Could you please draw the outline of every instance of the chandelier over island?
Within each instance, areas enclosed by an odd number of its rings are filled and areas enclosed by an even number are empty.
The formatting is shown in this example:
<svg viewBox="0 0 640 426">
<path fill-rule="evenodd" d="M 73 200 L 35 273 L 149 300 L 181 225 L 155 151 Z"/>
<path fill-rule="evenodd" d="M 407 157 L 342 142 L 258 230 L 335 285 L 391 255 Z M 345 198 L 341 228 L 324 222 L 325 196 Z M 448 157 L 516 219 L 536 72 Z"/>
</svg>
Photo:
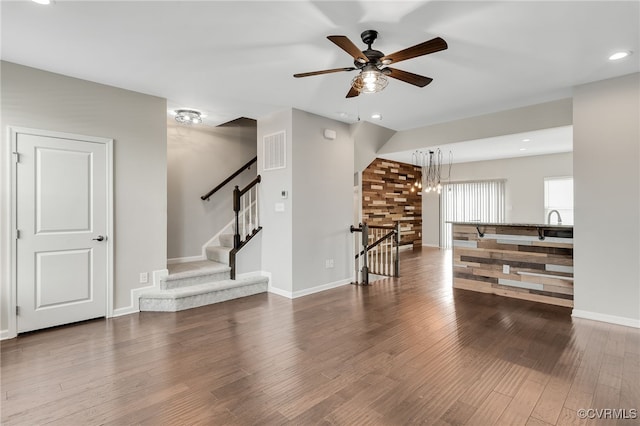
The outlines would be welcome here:
<svg viewBox="0 0 640 426">
<path fill-rule="evenodd" d="M 411 192 L 420 191 L 424 188 L 424 193 L 436 192 L 440 194 L 442 190 L 442 169 L 443 153 L 438 147 L 434 150 L 425 151 L 417 150 L 412 154 L 412 162 L 415 167 L 421 167 L 421 178 L 416 180 L 411 187 Z M 447 176 L 443 179 L 448 182 L 450 178 L 453 156 L 452 152 L 449 152 Z"/>
</svg>

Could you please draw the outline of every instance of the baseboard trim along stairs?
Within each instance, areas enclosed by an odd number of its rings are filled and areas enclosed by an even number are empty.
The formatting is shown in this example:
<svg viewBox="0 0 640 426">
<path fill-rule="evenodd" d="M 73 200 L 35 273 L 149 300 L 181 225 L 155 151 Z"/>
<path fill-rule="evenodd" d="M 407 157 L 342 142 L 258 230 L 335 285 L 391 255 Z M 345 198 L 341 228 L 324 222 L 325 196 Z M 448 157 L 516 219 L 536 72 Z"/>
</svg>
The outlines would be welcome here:
<svg viewBox="0 0 640 426">
<path fill-rule="evenodd" d="M 174 312 L 207 305 L 256 294 L 267 292 L 268 288 L 268 277 L 262 276 L 249 276 L 232 280 L 230 278 L 231 269 L 228 265 L 229 255 L 233 241 L 233 234 L 230 239 L 226 236 L 221 236 L 220 240 L 221 246 L 207 247 L 207 260 L 188 262 L 168 265 L 169 275 L 160 279 L 159 288 L 154 288 L 143 292 L 139 298 L 139 311 Z"/>
</svg>

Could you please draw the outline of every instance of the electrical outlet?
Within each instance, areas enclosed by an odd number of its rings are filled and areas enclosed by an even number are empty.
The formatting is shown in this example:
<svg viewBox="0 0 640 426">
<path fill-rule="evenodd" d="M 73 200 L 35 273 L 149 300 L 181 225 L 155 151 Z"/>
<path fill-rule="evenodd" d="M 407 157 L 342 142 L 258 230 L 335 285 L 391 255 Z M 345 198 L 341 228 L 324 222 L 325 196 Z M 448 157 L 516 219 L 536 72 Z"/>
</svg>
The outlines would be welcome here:
<svg viewBox="0 0 640 426">
<path fill-rule="evenodd" d="M 325 262 L 325 267 L 328 268 L 333 268 L 334 266 L 334 259 L 327 259 Z"/>
<path fill-rule="evenodd" d="M 148 283 L 148 272 L 142 272 L 144 273 L 140 273 L 139 280 L 140 283 Z"/>
<path fill-rule="evenodd" d="M 510 272 L 510 265 L 506 264 L 508 265 L 503 265 L 503 271 L 501 271 L 505 274 L 509 274 Z"/>
</svg>

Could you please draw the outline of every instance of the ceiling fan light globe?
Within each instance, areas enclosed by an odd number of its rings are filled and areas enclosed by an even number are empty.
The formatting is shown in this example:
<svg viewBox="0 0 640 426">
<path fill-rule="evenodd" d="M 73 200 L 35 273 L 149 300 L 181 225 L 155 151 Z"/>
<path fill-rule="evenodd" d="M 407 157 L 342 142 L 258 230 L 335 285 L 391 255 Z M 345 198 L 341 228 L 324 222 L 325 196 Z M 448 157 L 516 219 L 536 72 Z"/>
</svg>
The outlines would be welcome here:
<svg viewBox="0 0 640 426">
<path fill-rule="evenodd" d="M 388 85 L 388 79 L 384 74 L 377 70 L 369 70 L 367 71 L 363 71 L 352 80 L 352 87 L 362 93 L 376 93 L 381 91 Z"/>
</svg>

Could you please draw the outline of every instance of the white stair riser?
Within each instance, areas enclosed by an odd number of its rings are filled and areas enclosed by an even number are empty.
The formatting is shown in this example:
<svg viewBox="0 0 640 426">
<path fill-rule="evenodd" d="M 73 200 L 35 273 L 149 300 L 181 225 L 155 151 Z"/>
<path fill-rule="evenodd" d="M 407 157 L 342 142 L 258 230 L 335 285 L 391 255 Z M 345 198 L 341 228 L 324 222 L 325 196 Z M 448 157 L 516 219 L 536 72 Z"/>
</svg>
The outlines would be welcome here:
<svg viewBox="0 0 640 426">
<path fill-rule="evenodd" d="M 206 251 L 207 257 L 210 260 L 218 262 L 229 265 L 229 253 L 231 248 L 227 247 L 223 247 L 211 246 L 212 247 L 207 247 Z"/>
<path fill-rule="evenodd" d="M 234 235 L 232 234 L 223 234 L 219 236 L 220 246 L 226 247 L 233 248 L 234 242 Z"/>
<path fill-rule="evenodd" d="M 179 288 L 182 288 L 207 282 L 227 280 L 230 279 L 230 270 L 225 271 L 200 275 L 191 277 L 187 277 L 171 280 L 160 280 L 160 288 L 163 290 Z"/>
<path fill-rule="evenodd" d="M 147 297 L 141 296 L 139 300 L 140 307 L 140 311 L 173 312 L 189 309 L 230 300 L 238 298 L 266 292 L 268 284 L 265 280 L 256 283 L 234 288 L 229 288 L 207 292 L 201 294 L 175 298 L 176 299 L 159 298 Z"/>
</svg>

